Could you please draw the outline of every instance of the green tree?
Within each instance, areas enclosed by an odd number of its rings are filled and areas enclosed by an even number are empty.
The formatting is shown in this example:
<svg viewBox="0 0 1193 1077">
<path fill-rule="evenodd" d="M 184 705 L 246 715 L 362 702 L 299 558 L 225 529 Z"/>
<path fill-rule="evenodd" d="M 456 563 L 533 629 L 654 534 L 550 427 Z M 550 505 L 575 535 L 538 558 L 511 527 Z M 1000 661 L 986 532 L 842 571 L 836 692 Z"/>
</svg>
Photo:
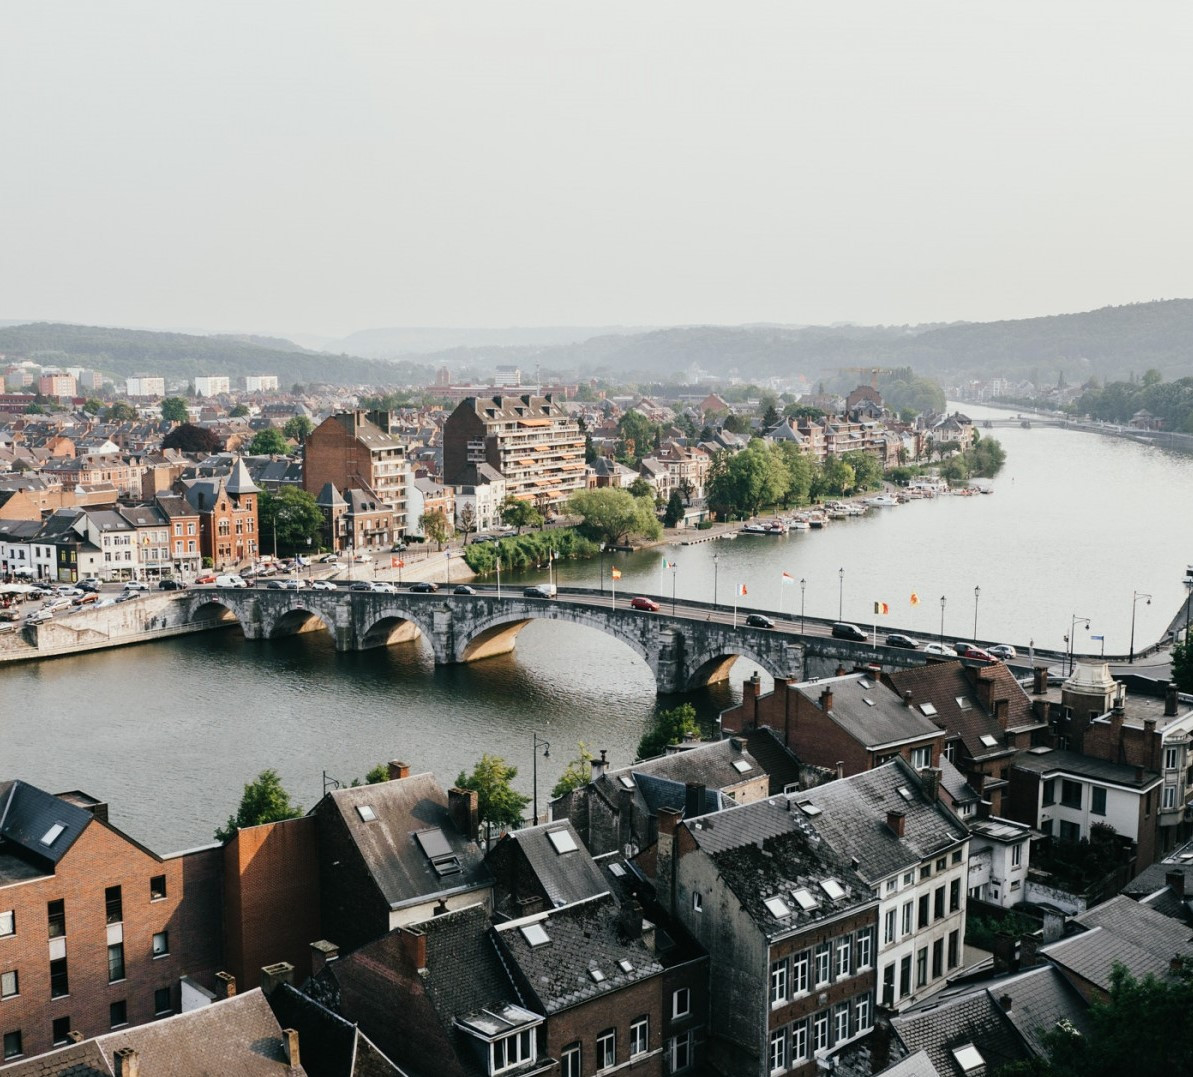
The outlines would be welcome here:
<svg viewBox="0 0 1193 1077">
<path fill-rule="evenodd" d="M 263 547 L 266 539 L 273 540 L 279 553 L 288 554 L 305 552 L 319 545 L 324 525 L 324 517 L 312 494 L 295 486 L 281 486 L 276 493 L 264 492 L 260 495 L 258 507 L 260 530 Z"/>
<path fill-rule="evenodd" d="M 541 513 L 529 502 L 510 496 L 503 501 L 500 512 L 502 522 L 506 525 L 515 527 L 516 532 L 520 534 L 523 527 L 532 527 L 541 526 L 544 521 Z"/>
<path fill-rule="evenodd" d="M 640 475 L 632 481 L 626 489 L 629 494 L 636 498 L 649 498 L 653 499 L 655 496 L 655 487 L 644 477 Z"/>
<path fill-rule="evenodd" d="M 873 453 L 859 450 L 844 453 L 842 458 L 854 471 L 854 489 L 858 491 L 876 489 L 881 485 L 882 475 L 881 467 L 877 455 Z"/>
<path fill-rule="evenodd" d="M 661 711 L 657 714 L 639 742 L 637 749 L 638 759 L 648 759 L 662 754 L 668 745 L 682 743 L 687 735 L 698 736 L 700 731 L 694 707 L 687 702 L 674 708 Z"/>
<path fill-rule="evenodd" d="M 685 509 L 682 494 L 677 490 L 673 490 L 668 500 L 663 519 L 663 525 L 668 528 L 675 528 L 683 518 Z"/>
<path fill-rule="evenodd" d="M 107 422 L 124 422 L 135 421 L 137 418 L 137 412 L 131 405 L 123 401 L 117 401 L 110 405 L 104 414 L 104 420 Z"/>
<path fill-rule="evenodd" d="M 455 783 L 457 787 L 475 791 L 478 795 L 478 812 L 480 821 L 485 822 L 489 837 L 493 825 L 516 827 L 521 826 L 523 812 L 530 801 L 530 797 L 516 792 L 511 785 L 517 774 L 517 768 L 507 764 L 503 758 L 485 753 L 475 765 L 471 775 L 461 771 Z"/>
<path fill-rule="evenodd" d="M 236 814 L 229 817 L 225 826 L 214 831 L 216 840 L 226 842 L 242 828 L 283 820 L 299 818 L 303 813 L 301 806 L 291 804 L 290 797 L 282 785 L 280 777 L 274 769 L 266 769 L 259 774 L 256 780 L 245 785 L 242 797 Z"/>
<path fill-rule="evenodd" d="M 284 437 L 302 444 L 313 430 L 315 425 L 306 415 L 295 415 L 286 421 L 282 429 Z"/>
<path fill-rule="evenodd" d="M 289 447 L 281 432 L 275 428 L 269 427 L 257 432 L 250 443 L 248 450 L 249 455 L 257 456 L 268 455 L 286 455 L 289 451 Z"/>
<path fill-rule="evenodd" d="M 621 440 L 618 459 L 630 467 L 637 468 L 643 456 L 647 455 L 652 449 L 658 429 L 657 424 L 652 423 L 647 417 L 637 410 L 630 410 L 625 413 L 618 422 L 618 432 Z"/>
<path fill-rule="evenodd" d="M 162 440 L 162 449 L 174 449 L 186 453 L 209 453 L 218 451 L 223 447 L 219 437 L 213 430 L 190 423 L 182 423 L 171 430 Z"/>
<path fill-rule="evenodd" d="M 453 533 L 453 529 L 445 511 L 441 508 L 437 508 L 422 514 L 419 519 L 419 528 L 428 539 L 437 543 L 437 549 L 442 550 L 444 543 L 450 540 Z"/>
<path fill-rule="evenodd" d="M 239 403 L 232 408 L 229 413 L 229 417 L 236 418 L 245 417 L 251 414 L 249 407 L 243 403 Z"/>
<path fill-rule="evenodd" d="M 559 779 L 553 787 L 551 793 L 552 799 L 557 799 L 576 789 L 585 786 L 591 779 L 591 766 L 592 754 L 585 743 L 582 741 L 578 743 L 578 755 L 568 763 Z"/>
<path fill-rule="evenodd" d="M 1171 666 L 1173 678 L 1181 692 L 1193 692 L 1193 634 L 1189 634 L 1184 641 L 1175 645 L 1172 649 L 1172 659 Z"/>
<path fill-rule="evenodd" d="M 621 544 L 630 535 L 639 535 L 652 540 L 661 537 L 661 527 L 655 514 L 653 498 L 635 498 L 628 491 L 610 488 L 577 491 L 568 501 L 568 512 L 582 517 L 581 530 L 593 539 L 615 545 Z"/>
<path fill-rule="evenodd" d="M 178 423 L 186 422 L 189 418 L 187 401 L 183 398 L 176 396 L 170 396 L 163 399 L 160 406 L 163 420 Z"/>
<path fill-rule="evenodd" d="M 81 408 L 87 414 L 92 415 L 96 415 L 103 410 L 104 405 L 98 398 L 87 398 Z"/>
<path fill-rule="evenodd" d="M 389 769 L 387 763 L 379 763 L 368 771 L 365 777 L 365 783 L 370 785 L 383 783 L 389 780 Z"/>
<path fill-rule="evenodd" d="M 36 415 L 46 414 L 46 409 L 39 403 L 34 401 L 27 404 L 23 410 L 23 414 Z"/>
<path fill-rule="evenodd" d="M 742 416 L 735 413 L 730 413 L 724 420 L 722 425 L 723 429 L 732 433 L 741 435 L 748 434 L 751 428 L 748 420 Z"/>
</svg>

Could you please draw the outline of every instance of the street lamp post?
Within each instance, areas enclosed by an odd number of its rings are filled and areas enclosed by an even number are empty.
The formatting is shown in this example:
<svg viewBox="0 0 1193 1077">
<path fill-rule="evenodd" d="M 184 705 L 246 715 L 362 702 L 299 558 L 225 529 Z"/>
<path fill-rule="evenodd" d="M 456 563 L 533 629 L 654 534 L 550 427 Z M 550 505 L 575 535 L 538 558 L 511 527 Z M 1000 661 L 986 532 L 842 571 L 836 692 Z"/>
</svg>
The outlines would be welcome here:
<svg viewBox="0 0 1193 1077">
<path fill-rule="evenodd" d="M 713 602 L 714 610 L 719 608 L 717 596 L 718 574 L 719 552 L 714 552 L 713 558 L 714 566 L 714 591 Z"/>
<path fill-rule="evenodd" d="M 672 561 L 671 566 L 673 578 L 672 610 L 673 616 L 676 614 L 676 576 L 677 564 Z"/>
<path fill-rule="evenodd" d="M 501 580 L 500 576 L 501 566 L 501 553 L 500 540 L 494 540 L 493 544 L 496 557 L 497 583 L 497 598 L 500 599 L 501 595 Z"/>
<path fill-rule="evenodd" d="M 807 583 L 806 578 L 801 578 L 800 582 L 801 594 L 801 634 L 805 633 L 805 607 L 806 585 Z"/>
<path fill-rule="evenodd" d="M 534 819 L 532 825 L 538 825 L 539 818 L 538 809 L 537 784 L 537 771 L 538 749 L 543 748 L 543 758 L 549 757 L 549 741 L 539 738 L 536 731 L 533 735 L 532 772 Z"/>
<path fill-rule="evenodd" d="M 943 639 L 944 617 L 945 610 L 947 599 L 943 594 L 940 599 L 940 606 L 941 610 L 939 642 L 943 647 Z"/>
<path fill-rule="evenodd" d="M 606 548 L 606 544 L 602 542 L 599 546 L 600 564 L 600 593 L 603 597 L 604 589 L 603 559 Z"/>
<path fill-rule="evenodd" d="M 1071 621 L 1071 628 L 1067 639 L 1069 654 L 1068 673 L 1071 677 L 1073 671 L 1075 654 L 1074 642 L 1076 624 L 1080 621 L 1084 621 L 1086 630 L 1089 629 L 1090 622 L 1089 618 L 1073 614 Z"/>
<path fill-rule="evenodd" d="M 844 568 L 842 566 L 839 570 L 839 612 L 838 621 L 843 620 L 843 583 L 845 572 Z"/>
<path fill-rule="evenodd" d="M 974 619 L 974 628 L 973 635 L 975 644 L 977 643 L 978 623 L 978 606 L 980 594 L 980 586 L 975 586 L 974 591 L 975 606 Z"/>
<path fill-rule="evenodd" d="M 1138 592 L 1133 592 L 1133 596 L 1131 626 L 1130 639 L 1129 662 L 1133 664 L 1134 658 L 1134 644 L 1135 626 L 1136 604 L 1139 598 L 1143 597 L 1147 599 L 1147 604 L 1151 605 L 1152 595 Z"/>
</svg>

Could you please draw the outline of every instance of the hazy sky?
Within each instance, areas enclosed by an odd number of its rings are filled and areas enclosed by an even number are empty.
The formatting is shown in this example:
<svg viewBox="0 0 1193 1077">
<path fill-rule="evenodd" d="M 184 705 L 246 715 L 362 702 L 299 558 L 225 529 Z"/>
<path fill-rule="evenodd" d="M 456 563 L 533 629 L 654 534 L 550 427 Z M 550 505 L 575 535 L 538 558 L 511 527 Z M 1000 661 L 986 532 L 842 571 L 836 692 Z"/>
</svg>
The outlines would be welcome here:
<svg viewBox="0 0 1193 1077">
<path fill-rule="evenodd" d="M 1193 293 L 1193 4 L 1048 0 L 976 3 L 897 0 L 610 2 L 327 0 L 147 0 L 6 3 L 0 26 L 0 317 L 335 335 L 373 326 L 484 326 L 856 321 L 892 323 L 1020 317 Z"/>
</svg>

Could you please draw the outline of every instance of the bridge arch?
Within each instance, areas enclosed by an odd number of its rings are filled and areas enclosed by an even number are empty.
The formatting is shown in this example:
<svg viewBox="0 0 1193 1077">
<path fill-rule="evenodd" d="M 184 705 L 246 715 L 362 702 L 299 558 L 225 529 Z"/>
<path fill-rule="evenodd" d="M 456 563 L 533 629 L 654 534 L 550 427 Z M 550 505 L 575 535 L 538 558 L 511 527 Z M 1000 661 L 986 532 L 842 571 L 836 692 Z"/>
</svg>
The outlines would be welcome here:
<svg viewBox="0 0 1193 1077">
<path fill-rule="evenodd" d="M 417 640 L 421 637 L 427 638 L 436 654 L 436 662 L 444 661 L 437 648 L 433 609 L 426 609 L 417 611 L 388 604 L 366 607 L 357 616 L 357 649 L 368 649 Z"/>
<path fill-rule="evenodd" d="M 221 598 L 204 596 L 192 606 L 190 613 L 190 622 L 200 627 L 237 626 L 248 637 L 249 633 L 246 629 L 247 619 L 243 610 L 239 608 L 236 603 L 225 601 Z"/>
<path fill-rule="evenodd" d="M 757 664 L 772 677 L 799 677 L 801 664 L 797 654 L 791 653 L 792 647 L 784 647 L 786 661 L 776 659 L 773 647 L 755 647 L 747 635 L 727 639 L 713 639 L 702 647 L 685 655 L 684 672 L 685 690 L 691 691 L 728 679 L 731 667 L 740 658 L 745 658 Z M 774 642 L 769 636 L 767 643 Z"/>
<path fill-rule="evenodd" d="M 301 634 L 307 632 L 327 630 L 334 638 L 336 632 L 335 619 L 330 619 L 322 609 L 296 603 L 288 608 L 276 611 L 264 627 L 263 636 L 271 639 Z"/>
</svg>

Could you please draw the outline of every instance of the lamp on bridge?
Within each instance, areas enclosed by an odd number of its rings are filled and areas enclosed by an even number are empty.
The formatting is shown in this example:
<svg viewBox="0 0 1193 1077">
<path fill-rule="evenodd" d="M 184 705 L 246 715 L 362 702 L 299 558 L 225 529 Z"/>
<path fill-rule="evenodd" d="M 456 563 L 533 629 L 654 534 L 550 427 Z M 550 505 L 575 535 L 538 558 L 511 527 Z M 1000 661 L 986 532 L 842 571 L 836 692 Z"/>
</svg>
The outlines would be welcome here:
<svg viewBox="0 0 1193 1077">
<path fill-rule="evenodd" d="M 671 567 L 673 577 L 672 612 L 674 617 L 676 610 L 676 577 L 677 563 L 673 562 L 670 562 L 670 569 Z"/>
<path fill-rule="evenodd" d="M 845 572 L 844 568 L 842 566 L 839 570 L 839 612 L 838 619 L 839 621 L 843 619 L 843 583 Z"/>
<path fill-rule="evenodd" d="M 939 643 L 943 646 L 944 613 L 947 599 L 943 594 L 940 599 L 941 616 L 940 621 L 940 626 Z"/>
<path fill-rule="evenodd" d="M 807 582 L 805 577 L 800 579 L 801 597 L 801 635 L 805 630 L 805 606 L 806 586 Z"/>
<path fill-rule="evenodd" d="M 606 548 L 606 543 L 603 542 L 599 544 L 600 568 L 600 592 L 603 596 L 604 590 L 604 582 L 603 559 Z"/>
<path fill-rule="evenodd" d="M 1084 621 L 1087 632 L 1091 624 L 1089 618 L 1074 614 L 1071 620 L 1071 627 L 1070 632 L 1065 638 L 1068 648 L 1068 676 L 1072 674 L 1074 666 L 1074 641 L 1076 624 L 1080 621 Z"/>
<path fill-rule="evenodd" d="M 1133 591 L 1133 596 L 1131 626 L 1130 639 L 1129 662 L 1133 664 L 1134 658 L 1134 645 L 1136 604 L 1139 598 L 1147 598 L 1147 605 L 1151 605 L 1152 595 Z"/>
<path fill-rule="evenodd" d="M 713 556 L 714 568 L 714 587 L 713 604 L 714 610 L 718 608 L 717 594 L 718 572 L 719 552 L 714 552 Z"/>
<path fill-rule="evenodd" d="M 539 738 L 536 731 L 533 735 L 532 769 L 533 801 L 534 818 L 532 825 L 538 825 L 539 820 L 537 786 L 537 770 L 538 750 L 541 746 L 543 750 L 542 754 L 544 758 L 549 758 L 549 741 Z"/>
<path fill-rule="evenodd" d="M 492 539 L 496 558 L 497 584 L 497 598 L 500 599 L 501 595 L 501 579 L 500 575 L 501 565 L 501 552 L 500 539 Z"/>
<path fill-rule="evenodd" d="M 980 594 L 980 586 L 975 586 L 974 591 L 975 604 L 974 623 L 974 629 L 973 634 L 975 645 L 977 642 L 978 616 L 978 605 Z"/>
</svg>

